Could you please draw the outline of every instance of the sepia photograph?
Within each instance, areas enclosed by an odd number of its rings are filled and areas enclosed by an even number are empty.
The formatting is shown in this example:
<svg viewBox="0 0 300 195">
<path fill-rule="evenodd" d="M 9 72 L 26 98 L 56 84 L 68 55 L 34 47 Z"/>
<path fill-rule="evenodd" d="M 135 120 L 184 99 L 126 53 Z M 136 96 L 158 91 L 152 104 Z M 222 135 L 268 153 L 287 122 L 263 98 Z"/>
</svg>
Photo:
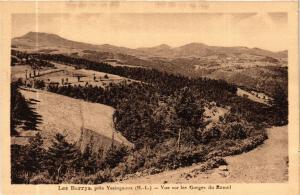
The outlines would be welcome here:
<svg viewBox="0 0 300 195">
<path fill-rule="evenodd" d="M 11 14 L 11 104 L 10 108 L 11 170 L 11 184 L 98 184 L 115 182 L 127 184 L 138 183 L 152 184 L 183 183 L 288 183 L 289 158 L 288 153 L 288 44 L 286 37 L 288 30 L 288 15 L 284 12 L 219 13 L 164 13 L 34 14 Z"/>
<path fill-rule="evenodd" d="M 270 2 L 176 2 L 171 1 L 143 2 L 103 1 L 85 2 L 81 1 L 63 2 L 21 2 L 0 2 L 0 128 L 0 195 L 85 195 L 89 194 L 126 195 L 200 194 L 211 195 L 298 195 L 300 189 L 299 72 L 299 59 L 298 2 Z"/>
</svg>

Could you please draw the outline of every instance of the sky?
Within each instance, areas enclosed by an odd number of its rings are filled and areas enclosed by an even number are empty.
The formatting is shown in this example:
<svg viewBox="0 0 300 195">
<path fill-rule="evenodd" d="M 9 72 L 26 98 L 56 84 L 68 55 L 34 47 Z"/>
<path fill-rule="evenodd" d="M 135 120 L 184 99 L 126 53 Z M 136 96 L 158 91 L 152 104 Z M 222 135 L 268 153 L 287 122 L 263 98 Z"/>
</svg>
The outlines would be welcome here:
<svg viewBox="0 0 300 195">
<path fill-rule="evenodd" d="M 108 44 L 132 48 L 156 46 L 162 44 L 167 44 L 173 47 L 181 46 L 188 43 L 197 42 L 217 46 L 236 46 L 257 47 L 274 51 L 280 51 L 288 48 L 287 41 L 285 38 L 288 33 L 288 17 L 286 13 L 273 12 L 273 13 L 262 13 L 235 13 L 231 14 L 215 13 L 138 13 L 118 14 L 114 13 L 96 14 L 16 14 L 12 15 L 12 37 L 19 37 L 31 31 L 53 33 L 71 40 L 96 44 Z"/>
</svg>

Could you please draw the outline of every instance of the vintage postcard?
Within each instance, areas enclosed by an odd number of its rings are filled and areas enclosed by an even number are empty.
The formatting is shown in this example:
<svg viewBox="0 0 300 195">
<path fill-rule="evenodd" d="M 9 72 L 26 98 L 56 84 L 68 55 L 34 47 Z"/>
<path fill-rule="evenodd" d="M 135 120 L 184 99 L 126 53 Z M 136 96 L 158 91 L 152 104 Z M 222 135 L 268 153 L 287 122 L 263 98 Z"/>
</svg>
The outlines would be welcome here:
<svg viewBox="0 0 300 195">
<path fill-rule="evenodd" d="M 1 194 L 9 195 L 22 194 L 172 194 L 276 194 L 299 195 L 299 139 L 298 16 L 296 1 L 276 2 L 177 2 L 173 1 L 155 2 L 48 2 L 37 1 L 33 2 L 0 2 L 1 57 Z"/>
</svg>

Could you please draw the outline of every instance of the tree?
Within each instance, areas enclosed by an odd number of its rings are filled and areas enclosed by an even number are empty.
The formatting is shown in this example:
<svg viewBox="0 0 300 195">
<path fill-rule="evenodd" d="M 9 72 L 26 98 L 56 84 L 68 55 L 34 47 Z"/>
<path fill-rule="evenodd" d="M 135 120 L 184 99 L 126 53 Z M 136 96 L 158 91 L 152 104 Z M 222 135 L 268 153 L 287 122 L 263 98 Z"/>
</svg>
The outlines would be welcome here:
<svg viewBox="0 0 300 195">
<path fill-rule="evenodd" d="M 57 182 L 61 181 L 62 177 L 66 172 L 74 170 L 79 167 L 80 159 L 80 154 L 81 156 L 79 149 L 74 145 L 76 144 L 71 144 L 66 141 L 66 136 L 59 133 L 57 133 L 52 141 L 52 146 L 49 147 L 47 154 L 47 165 L 49 172 L 50 175 L 54 177 L 54 178 Z"/>
<path fill-rule="evenodd" d="M 10 106 L 11 111 L 10 115 L 11 121 L 11 135 L 16 135 L 17 133 L 16 129 L 15 129 L 18 124 L 19 126 L 22 122 L 23 121 L 30 122 L 26 119 L 30 118 L 28 117 L 33 115 L 24 97 L 18 90 L 19 83 L 17 82 L 13 82 L 11 85 L 11 108 Z"/>
<path fill-rule="evenodd" d="M 42 170 L 45 170 L 44 162 L 45 164 L 45 157 L 44 159 L 45 150 L 43 147 L 43 142 L 42 138 L 39 133 L 34 137 L 30 138 L 30 139 L 28 144 L 24 146 L 18 145 L 15 144 L 11 146 L 11 175 L 12 183 L 29 183 L 29 179 L 34 175 L 38 174 L 39 173 L 44 171 Z"/>
<path fill-rule="evenodd" d="M 43 140 L 40 134 L 38 133 L 37 132 L 36 136 L 29 139 L 29 143 L 25 148 L 24 165 L 26 170 L 30 172 L 41 172 L 44 167 L 44 159 L 45 150 L 43 147 Z"/>
<path fill-rule="evenodd" d="M 287 105 L 287 101 L 288 97 L 287 96 L 287 92 L 285 92 L 283 88 L 279 86 L 277 86 L 275 90 L 275 95 L 274 93 L 273 99 L 274 99 L 272 103 L 273 103 L 273 105 L 280 107 Z"/>
<path fill-rule="evenodd" d="M 97 161 L 98 161 L 97 157 L 95 153 L 93 153 L 92 149 L 93 145 L 91 144 L 89 144 L 85 149 L 82 155 L 82 156 L 81 160 L 83 169 L 86 174 L 92 174 L 96 172 L 98 168 L 98 166 Z"/>
<path fill-rule="evenodd" d="M 112 145 L 107 152 L 106 155 L 105 161 L 107 165 L 111 168 L 113 168 L 117 166 L 123 159 L 128 153 L 128 151 L 126 147 L 125 146 L 121 146 L 118 148 L 114 145 Z"/>
<path fill-rule="evenodd" d="M 181 92 L 176 108 L 176 112 L 178 116 L 181 121 L 182 125 L 186 126 L 190 126 L 197 129 L 203 125 L 203 117 L 204 109 L 202 104 L 201 106 L 201 103 L 196 102 L 196 98 L 192 92 L 189 88 L 184 88 Z"/>
<path fill-rule="evenodd" d="M 12 144 L 11 147 L 11 180 L 12 184 L 28 183 L 28 179 L 26 182 L 26 180 L 23 176 L 25 175 L 24 164 L 23 165 L 24 160 L 23 159 L 25 155 L 24 154 L 25 149 L 24 151 L 25 146 L 18 145 L 16 144 Z"/>
<path fill-rule="evenodd" d="M 199 128 L 203 126 L 203 117 L 204 109 L 202 104 L 197 102 L 195 97 L 191 90 L 189 88 L 185 88 L 180 91 L 179 99 L 175 108 L 178 118 L 179 122 L 181 126 L 178 130 L 178 147 L 180 144 L 181 140 L 186 143 L 191 144 L 195 144 L 199 142 L 200 140 L 200 134 L 198 130 Z"/>
<path fill-rule="evenodd" d="M 40 89 L 44 89 L 46 85 L 45 84 L 44 80 L 35 80 L 34 84 L 35 88 Z"/>
<path fill-rule="evenodd" d="M 288 99 L 287 92 L 281 87 L 277 86 L 273 98 L 274 99 L 272 103 L 273 105 L 272 104 L 274 115 L 274 121 L 275 125 L 284 125 L 288 123 Z"/>
</svg>

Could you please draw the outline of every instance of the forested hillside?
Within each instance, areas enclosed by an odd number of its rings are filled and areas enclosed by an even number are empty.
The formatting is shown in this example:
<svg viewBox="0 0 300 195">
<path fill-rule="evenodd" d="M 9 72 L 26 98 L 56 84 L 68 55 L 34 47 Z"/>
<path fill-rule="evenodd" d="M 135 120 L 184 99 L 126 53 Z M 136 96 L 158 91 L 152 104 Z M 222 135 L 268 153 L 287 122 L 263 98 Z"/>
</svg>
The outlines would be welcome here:
<svg viewBox="0 0 300 195">
<path fill-rule="evenodd" d="M 63 182 L 80 183 L 101 183 L 107 181 L 116 181 L 122 179 L 125 175 L 140 172 L 151 174 L 188 165 L 197 162 L 213 161 L 216 165 L 224 163 L 219 157 L 240 153 L 251 149 L 262 143 L 266 139 L 265 128 L 272 125 L 282 125 L 287 124 L 287 98 L 284 92 L 280 90 L 270 106 L 254 102 L 244 97 L 236 96 L 237 87 L 224 81 L 204 78 L 191 78 L 150 69 L 127 67 L 117 67 L 104 63 L 99 63 L 76 57 L 71 57 L 63 55 L 43 54 L 29 54 L 13 51 L 14 55 L 21 59 L 26 58 L 33 58 L 48 62 L 57 62 L 80 68 L 113 74 L 136 80 L 136 82 L 111 83 L 105 87 L 95 86 L 69 85 L 47 86 L 41 80 L 35 79 L 35 87 L 71 97 L 112 106 L 116 109 L 114 116 L 114 127 L 119 131 L 131 142 L 135 144 L 135 148 L 131 150 L 113 148 L 104 156 L 94 156 L 90 151 L 86 151 L 86 156 L 81 158 L 94 158 L 99 160 L 82 160 L 77 162 L 96 163 L 87 171 L 82 169 L 83 165 L 74 164 L 77 150 L 67 143 L 61 135 L 57 135 L 54 140 L 53 146 L 46 151 L 46 155 L 35 160 L 42 166 L 36 169 L 29 179 L 23 178 L 22 173 L 27 171 L 22 168 L 16 168 L 19 172 L 14 175 L 15 182 L 26 183 L 32 183 L 41 173 L 47 179 L 39 182 L 46 183 L 59 183 Z M 218 121 L 209 126 L 204 116 L 205 108 L 212 109 L 212 107 L 220 107 L 229 111 L 223 117 L 219 117 Z M 63 157 L 69 163 L 58 173 L 55 169 L 48 170 L 44 167 L 50 161 L 59 162 Z M 59 157 L 57 150 L 61 147 L 65 148 Z M 13 145 L 13 152 L 22 151 L 24 149 L 17 149 Z M 23 81 L 19 79 L 19 84 L 23 86 Z M 32 150 L 25 147 L 24 152 Z M 38 148 L 37 156 L 42 154 Z M 18 158 L 15 162 L 22 162 Z M 39 140 L 31 140 L 35 143 Z M 18 157 L 22 157 L 22 152 Z"/>
</svg>

